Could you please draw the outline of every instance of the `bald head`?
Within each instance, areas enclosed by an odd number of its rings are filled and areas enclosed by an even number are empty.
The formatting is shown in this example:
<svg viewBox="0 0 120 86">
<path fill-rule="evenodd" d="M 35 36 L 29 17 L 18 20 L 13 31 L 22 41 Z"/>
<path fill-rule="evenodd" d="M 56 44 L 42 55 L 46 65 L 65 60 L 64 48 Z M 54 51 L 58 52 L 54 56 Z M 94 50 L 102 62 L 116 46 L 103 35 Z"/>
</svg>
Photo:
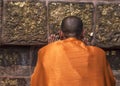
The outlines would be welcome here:
<svg viewBox="0 0 120 86">
<path fill-rule="evenodd" d="M 61 24 L 61 29 L 67 38 L 68 37 L 73 37 L 80 36 L 83 30 L 83 24 L 81 19 L 75 16 L 69 16 L 65 18 L 64 18 Z"/>
</svg>

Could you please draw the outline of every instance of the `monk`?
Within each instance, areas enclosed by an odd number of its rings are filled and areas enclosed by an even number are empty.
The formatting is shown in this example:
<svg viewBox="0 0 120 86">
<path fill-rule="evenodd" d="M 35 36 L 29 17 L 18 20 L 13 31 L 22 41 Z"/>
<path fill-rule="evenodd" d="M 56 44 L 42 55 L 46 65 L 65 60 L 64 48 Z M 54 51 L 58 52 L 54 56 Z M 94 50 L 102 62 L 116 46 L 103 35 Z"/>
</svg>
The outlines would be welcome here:
<svg viewBox="0 0 120 86">
<path fill-rule="evenodd" d="M 83 31 L 83 24 L 81 19 L 75 16 L 69 16 L 65 18 L 64 18 L 61 24 L 61 29 L 63 33 L 64 37 L 64 39 L 63 40 L 59 40 L 49 44 L 38 51 L 38 58 L 36 66 L 33 73 L 31 77 L 31 86 L 115 86 L 115 80 L 112 71 L 108 62 L 107 63 L 105 52 L 101 49 L 97 47 L 93 46 L 88 46 L 81 41 L 81 35 Z"/>
</svg>

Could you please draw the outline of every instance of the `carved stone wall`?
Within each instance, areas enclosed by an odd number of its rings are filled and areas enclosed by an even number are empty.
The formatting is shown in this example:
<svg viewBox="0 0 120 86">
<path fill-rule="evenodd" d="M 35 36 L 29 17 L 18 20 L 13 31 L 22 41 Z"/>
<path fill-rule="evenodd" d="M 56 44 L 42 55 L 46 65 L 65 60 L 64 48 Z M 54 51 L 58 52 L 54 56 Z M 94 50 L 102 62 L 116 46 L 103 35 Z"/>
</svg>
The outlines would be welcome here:
<svg viewBox="0 0 120 86">
<path fill-rule="evenodd" d="M 47 27 L 46 23 L 47 25 L 46 16 L 46 11 L 47 11 L 46 9 L 45 2 L 35 1 L 37 2 L 33 1 L 4 1 L 4 8 L 3 13 L 4 13 L 3 17 L 3 21 L 2 38 L 2 43 L 4 44 L 8 44 L 25 45 L 33 45 L 41 43 L 43 43 L 47 42 L 47 32 L 46 25 Z"/>
<path fill-rule="evenodd" d="M 92 41 L 88 39 L 90 39 L 90 34 L 92 31 L 94 27 L 93 26 L 94 24 L 93 19 L 94 13 L 93 15 L 94 10 L 94 6 L 93 3 L 77 2 L 79 3 L 75 2 L 50 2 L 48 6 L 48 11 L 49 15 L 48 13 L 49 22 L 48 20 L 49 24 L 50 33 L 57 33 L 57 31 L 61 28 L 60 26 L 62 19 L 66 17 L 67 16 L 75 16 L 79 17 L 83 20 L 85 33 L 84 36 L 85 34 L 85 39 L 88 41 Z"/>
<path fill-rule="evenodd" d="M 106 3 L 108 4 L 104 3 L 99 3 L 97 6 L 97 19 L 96 17 L 97 24 L 95 30 L 95 36 L 96 44 L 99 46 L 107 48 L 110 47 L 119 47 L 120 43 L 120 3 Z"/>
<path fill-rule="evenodd" d="M 0 42 L 1 42 L 1 38 L 2 26 L 2 8 L 3 2 L 4 1 L 0 0 Z M 2 43 L 0 43 L 0 44 L 1 44 Z"/>
<path fill-rule="evenodd" d="M 48 43 L 47 39 L 48 39 L 51 34 L 54 34 L 59 36 L 58 33 L 60 29 L 60 24 L 62 19 L 67 16 L 72 15 L 78 16 L 79 18 L 80 16 L 83 21 L 84 25 L 84 36 L 85 36 L 83 40 L 87 43 L 85 44 L 94 45 L 102 48 L 106 51 L 106 55 L 109 62 L 113 70 L 113 72 L 117 80 L 117 85 L 115 86 L 120 86 L 120 0 L 0 0 L 0 86 L 30 86 L 30 76 L 32 73 L 36 64 L 37 58 L 37 51 Z"/>
<path fill-rule="evenodd" d="M 120 86 L 120 50 L 114 50 L 108 49 L 106 50 L 105 48 L 107 58 L 109 63 L 110 63 L 111 68 L 113 69 L 113 73 L 116 78 L 116 86 Z"/>
<path fill-rule="evenodd" d="M 32 73 L 34 69 L 35 64 L 36 66 L 37 57 L 37 53 L 38 49 L 42 47 L 43 46 L 10 46 L 4 45 L 6 46 L 1 46 L 0 49 L 0 86 L 30 86 L 30 76 Z"/>
</svg>

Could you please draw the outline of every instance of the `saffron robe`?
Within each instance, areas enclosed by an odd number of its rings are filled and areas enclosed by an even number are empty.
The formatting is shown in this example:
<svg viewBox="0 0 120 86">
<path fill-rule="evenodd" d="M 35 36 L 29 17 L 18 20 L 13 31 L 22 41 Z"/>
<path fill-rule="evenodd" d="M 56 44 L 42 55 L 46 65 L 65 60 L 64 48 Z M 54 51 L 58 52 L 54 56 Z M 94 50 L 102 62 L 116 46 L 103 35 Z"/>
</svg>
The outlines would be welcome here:
<svg viewBox="0 0 120 86">
<path fill-rule="evenodd" d="M 68 38 L 68 39 L 56 41 L 56 42 L 48 44 L 48 45 L 42 48 L 38 51 L 38 58 L 36 66 L 33 73 L 31 77 L 31 86 L 115 86 L 115 80 L 111 69 L 106 59 L 105 52 L 101 49 L 97 47 L 85 45 L 82 41 L 78 40 L 75 38 Z"/>
</svg>

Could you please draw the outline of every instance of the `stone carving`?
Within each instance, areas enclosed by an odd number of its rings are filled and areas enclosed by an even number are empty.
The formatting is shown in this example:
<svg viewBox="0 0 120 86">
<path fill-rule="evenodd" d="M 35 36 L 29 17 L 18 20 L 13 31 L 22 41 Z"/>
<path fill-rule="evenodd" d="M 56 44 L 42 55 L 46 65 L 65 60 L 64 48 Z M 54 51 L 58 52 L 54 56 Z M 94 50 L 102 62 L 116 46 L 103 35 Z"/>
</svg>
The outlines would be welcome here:
<svg viewBox="0 0 120 86">
<path fill-rule="evenodd" d="M 30 79 L 28 78 L 12 78 L 4 77 L 0 77 L 0 86 L 22 86 L 20 85 L 25 86 L 30 86 Z"/>
<path fill-rule="evenodd" d="M 4 10 L 4 18 L 3 27 L 4 25 L 2 32 L 2 40 L 4 44 L 8 44 L 25 45 L 33 45 L 42 43 L 46 43 L 47 41 L 47 30 L 46 25 L 47 27 L 46 22 L 47 24 L 46 17 L 46 9 L 45 4 L 44 2 L 36 1 L 38 2 L 32 1 L 27 2 L 29 1 L 22 2 L 18 1 L 5 1 Z"/>
<path fill-rule="evenodd" d="M 30 60 L 29 51 L 29 47 L 14 47 L 10 46 L 12 47 L 7 46 L 5 47 L 0 47 L 0 71 L 1 69 L 0 74 L 1 76 L 12 75 L 10 76 L 14 75 L 17 76 L 15 75 L 20 76 L 20 75 L 23 76 L 30 75 Z"/>
<path fill-rule="evenodd" d="M 50 2 L 48 6 L 49 17 L 47 18 L 49 18 L 48 22 L 49 24 L 50 34 L 57 34 L 58 30 L 60 29 L 60 25 L 63 18 L 67 16 L 73 15 L 76 16 L 81 17 L 81 20 L 82 18 L 84 24 L 85 34 L 84 33 L 85 37 L 85 40 L 89 42 L 91 41 L 91 39 L 90 35 L 93 29 L 93 17 L 94 5 L 91 3 L 77 3 L 63 2 L 65 3 L 61 2 Z"/>
<path fill-rule="evenodd" d="M 95 33 L 95 40 L 97 45 L 101 47 L 108 48 L 113 47 L 120 46 L 120 3 L 115 4 L 115 3 L 108 4 L 104 4 L 100 3 L 102 4 L 98 4 L 97 9 L 97 23 Z M 116 47 L 119 48 L 120 48 L 120 47 Z"/>
</svg>

